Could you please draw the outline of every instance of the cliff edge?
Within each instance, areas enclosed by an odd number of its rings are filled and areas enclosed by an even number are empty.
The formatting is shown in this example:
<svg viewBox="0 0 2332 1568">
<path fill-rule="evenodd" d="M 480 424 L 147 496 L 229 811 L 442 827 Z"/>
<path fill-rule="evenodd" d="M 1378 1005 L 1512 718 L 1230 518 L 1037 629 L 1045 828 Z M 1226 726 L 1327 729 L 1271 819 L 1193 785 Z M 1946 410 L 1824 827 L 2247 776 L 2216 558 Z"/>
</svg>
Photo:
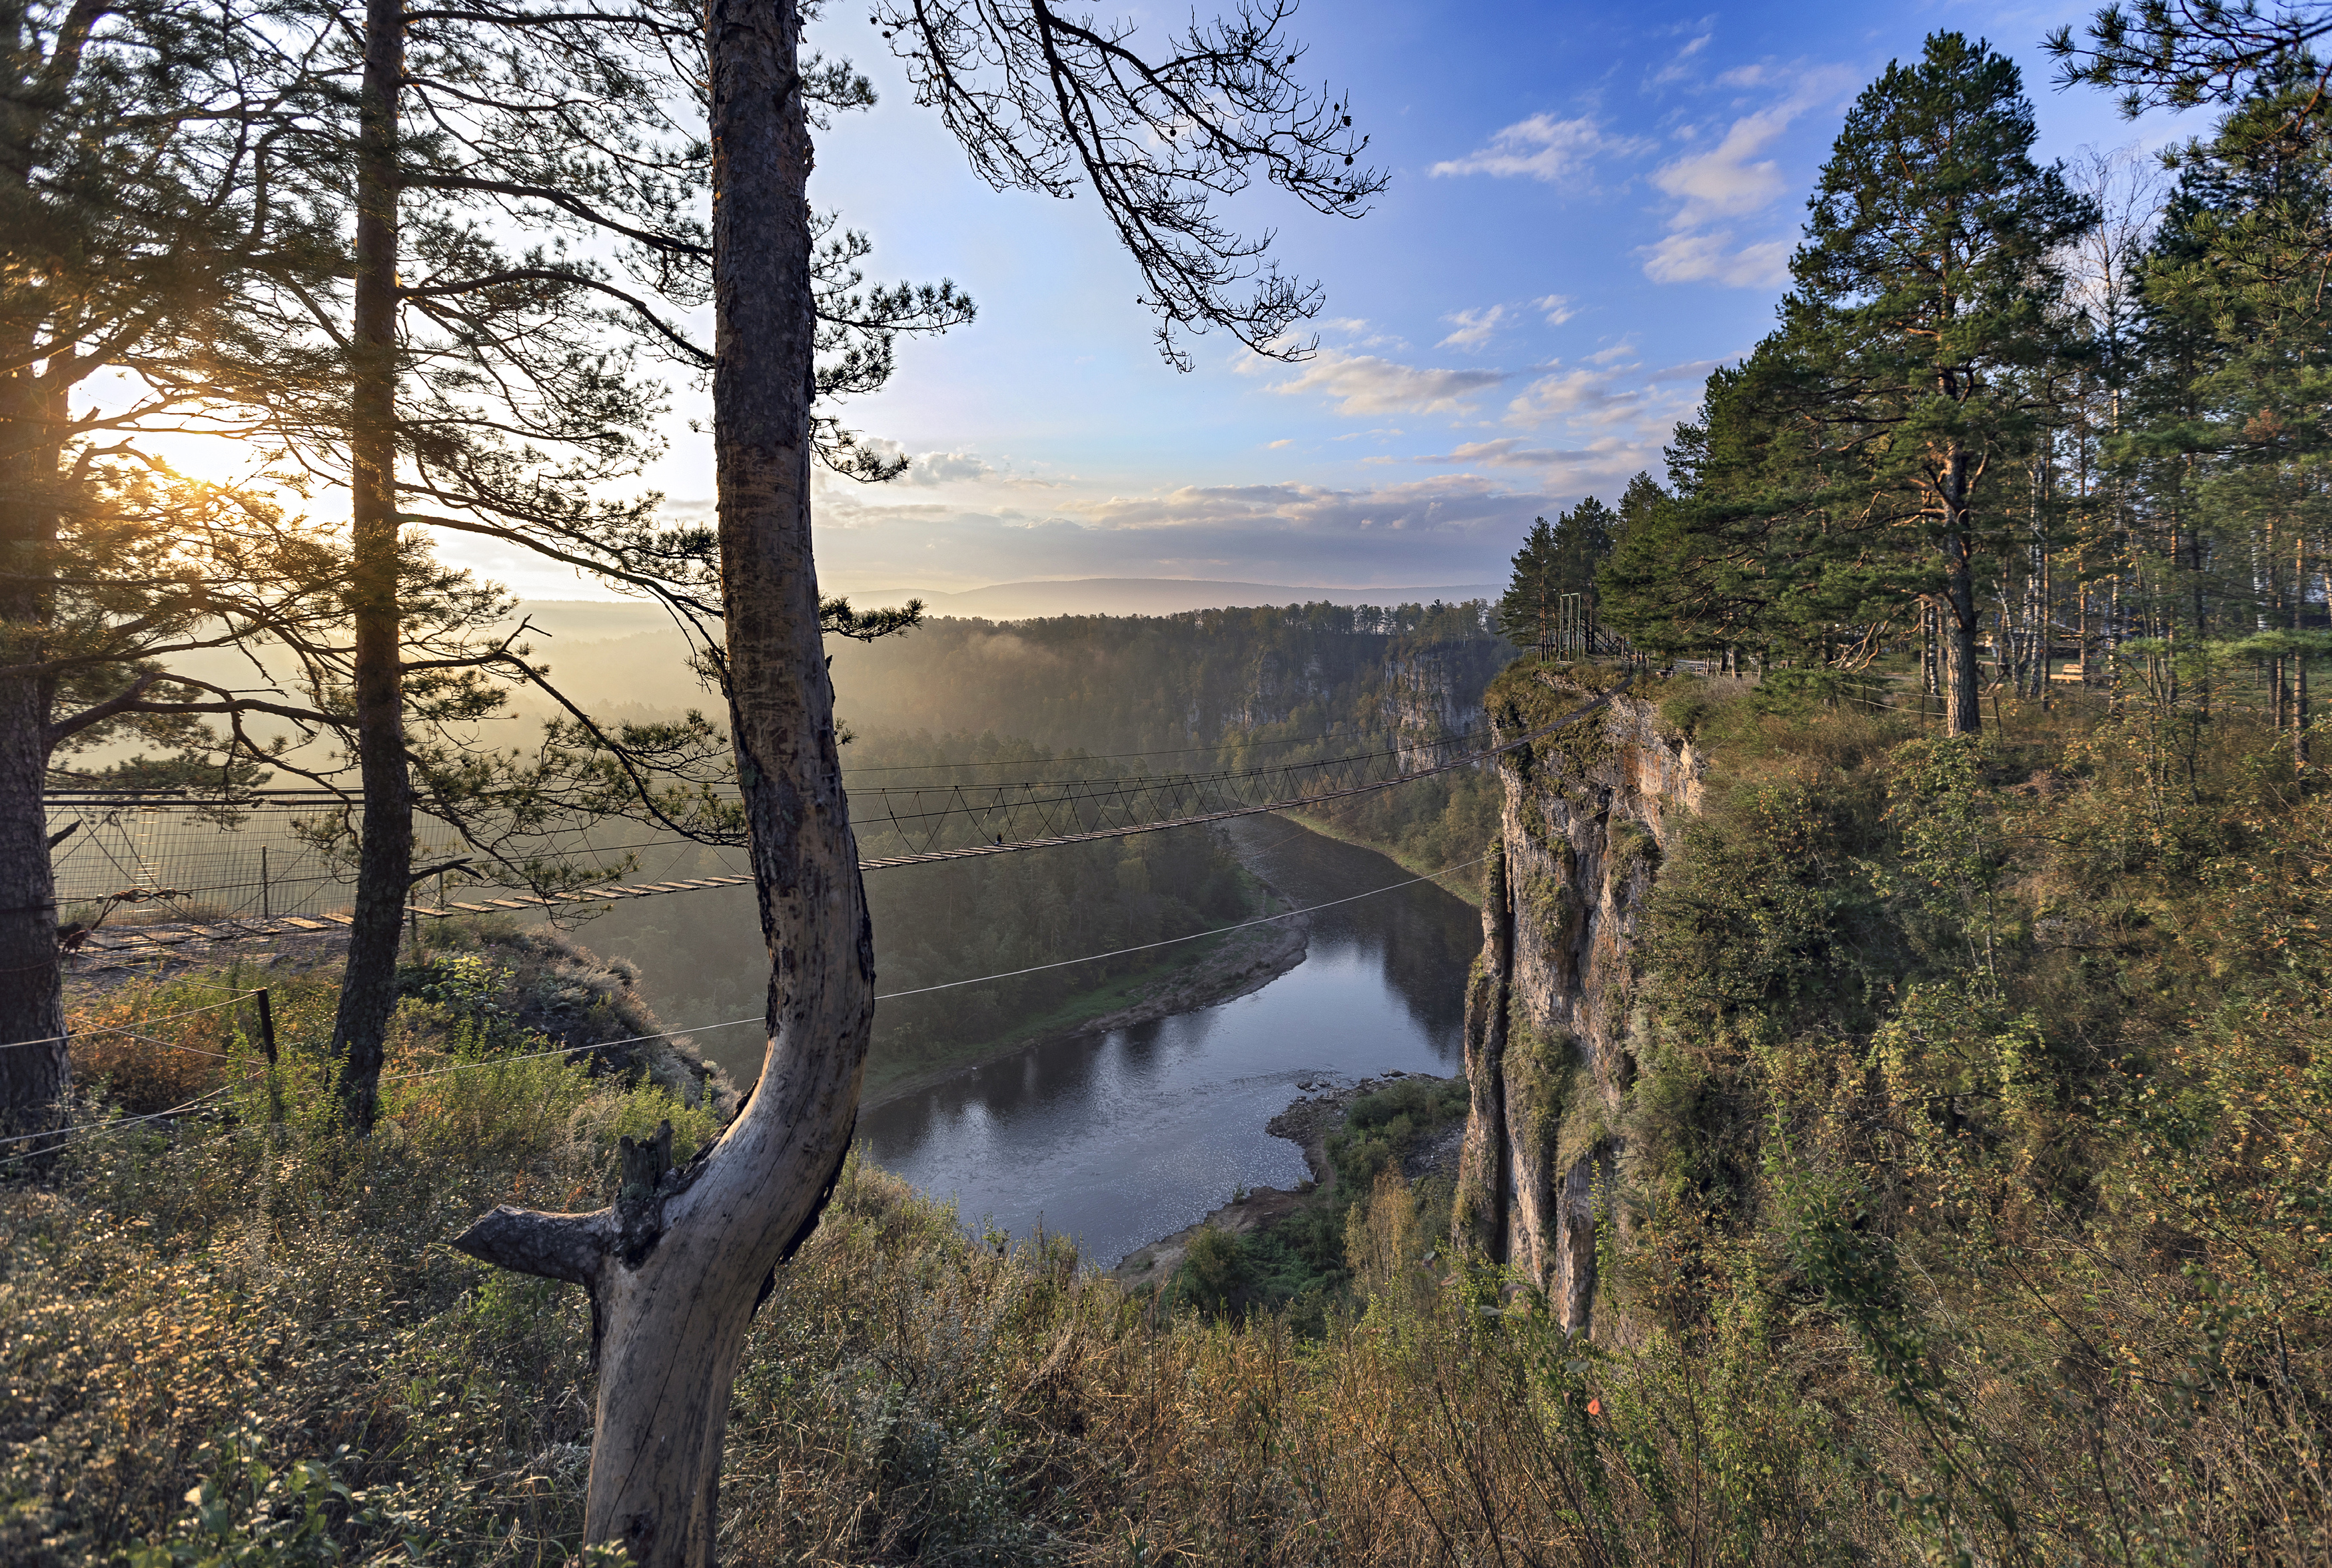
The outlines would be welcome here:
<svg viewBox="0 0 2332 1568">
<path fill-rule="evenodd" d="M 1472 1097 L 1453 1215 L 1453 1241 L 1515 1269 L 1546 1294 L 1569 1331 L 1592 1330 L 1597 1225 L 1617 1163 L 1619 1113 L 1633 1072 L 1628 1012 L 1639 969 L 1634 936 L 1660 865 L 1701 803 L 1706 761 L 1687 740 L 1664 727 L 1653 695 L 1629 689 L 1584 718 L 1499 760 L 1505 793 L 1501 830 L 1486 880 L 1483 952 L 1469 980 L 1465 1028 L 1466 1069 Z M 1494 680 L 1484 698 L 1496 744 L 1552 722 L 1583 701 L 1630 682 L 1620 670 L 1522 661 Z"/>
</svg>

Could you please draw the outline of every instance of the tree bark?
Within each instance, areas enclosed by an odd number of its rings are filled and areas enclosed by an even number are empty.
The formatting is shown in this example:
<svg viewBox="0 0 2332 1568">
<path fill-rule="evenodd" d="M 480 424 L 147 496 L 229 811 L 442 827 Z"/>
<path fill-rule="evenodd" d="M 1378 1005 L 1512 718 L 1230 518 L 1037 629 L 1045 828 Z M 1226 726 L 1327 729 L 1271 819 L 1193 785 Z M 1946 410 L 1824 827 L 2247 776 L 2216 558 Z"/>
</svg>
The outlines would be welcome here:
<svg viewBox="0 0 2332 1568">
<path fill-rule="evenodd" d="M 402 0 L 368 0 L 358 147 L 350 450 L 352 541 L 351 591 L 357 748 L 363 794 L 358 879 L 351 935 L 334 1032 L 342 1112 L 352 1129 L 368 1132 L 376 1117 L 385 1034 L 395 1003 L 395 972 L 411 870 L 414 839 L 412 789 L 405 742 L 397 581 L 397 451 L 398 198 L 397 136 L 404 50 Z"/>
<path fill-rule="evenodd" d="M 64 1034 L 57 911 L 43 798 L 53 681 L 36 676 L 0 679 L 0 1126 L 10 1131 L 45 1131 L 58 1121 L 70 1077 L 70 1055 Z M 58 492 L 71 347 L 47 343 L 54 359 L 39 374 L 31 362 L 43 356 L 41 325 L 16 312 L 4 348 L 17 372 L 0 375 L 0 663 L 26 664 L 43 658 L 53 603 L 47 582 L 58 534 Z M 26 190 L 44 119 L 20 59 L 0 107 L 0 164 L 18 202 L 29 209 Z"/>
<path fill-rule="evenodd" d="M 1981 711 L 1975 639 L 1977 618 L 1965 454 L 1955 451 L 1946 460 L 1940 497 L 1945 515 L 1942 537 L 1945 582 L 1938 618 L 1945 648 L 1945 690 L 1943 697 L 1947 735 L 1954 736 L 1980 733 Z"/>
<path fill-rule="evenodd" d="M 597 1427 L 585 1520 L 587 1540 L 621 1543 L 651 1568 L 708 1568 L 714 1557 L 718 1477 L 730 1392 L 750 1321 L 778 1265 L 812 1228 L 849 1149 L 873 1011 L 873 943 L 844 793 L 822 647 L 809 525 L 810 404 L 814 340 L 807 183 L 812 155 L 798 62 L 800 19 L 795 4 L 713 0 L 709 8 L 716 297 L 714 420 L 731 715 L 770 973 L 768 1043 L 760 1078 L 738 1119 L 712 1148 L 682 1171 L 666 1171 L 652 1149 L 627 1147 L 623 1194 L 597 1215 L 541 1215 L 503 1208 L 454 1243 L 490 1263 L 588 1285 L 600 1352 Z"/>
<path fill-rule="evenodd" d="M 0 1123 L 10 1132 L 44 1131 L 57 1124 L 70 1078 L 70 1054 L 65 1039 L 55 890 L 43 800 L 53 688 L 47 675 L 0 679 Z M 42 659 L 53 605 L 47 582 L 57 541 L 61 445 L 53 432 L 64 423 L 63 377 L 54 363 L 44 375 L 27 369 L 0 379 L 0 426 L 12 450 L 0 465 L 0 659 L 12 666 Z"/>
<path fill-rule="evenodd" d="M 2308 771 L 2311 761 L 2308 730 L 2310 725 L 2308 651 L 2304 644 L 2293 655 L 2292 757 L 2298 781 L 2304 785 L 2308 783 Z M 2305 631 L 2307 603 L 2307 535 L 2304 527 L 2295 529 L 2293 594 L 2290 618 L 2293 630 Z M 2332 597 L 2327 597 L 2327 610 L 2332 610 Z"/>
</svg>

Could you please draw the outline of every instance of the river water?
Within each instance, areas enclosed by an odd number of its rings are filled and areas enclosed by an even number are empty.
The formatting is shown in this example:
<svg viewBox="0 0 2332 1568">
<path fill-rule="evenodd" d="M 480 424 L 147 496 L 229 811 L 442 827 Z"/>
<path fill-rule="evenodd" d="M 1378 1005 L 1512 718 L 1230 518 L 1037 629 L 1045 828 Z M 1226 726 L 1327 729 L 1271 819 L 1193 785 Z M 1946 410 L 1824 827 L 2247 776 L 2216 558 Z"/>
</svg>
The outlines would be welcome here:
<svg viewBox="0 0 2332 1568">
<path fill-rule="evenodd" d="M 1311 1086 L 1343 1083 L 1394 1069 L 1445 1075 L 1460 1070 L 1465 974 L 1481 940 L 1476 910 L 1431 883 L 1418 883 L 1315 913 L 1305 961 L 1256 993 L 1132 1029 L 1045 1045 L 865 1112 L 858 1130 L 869 1157 L 928 1193 L 955 1200 L 962 1219 L 1026 1236 L 1038 1225 L 1079 1238 L 1086 1259 L 1104 1265 L 1194 1222 L 1244 1187 L 1292 1187 L 1308 1174 L 1297 1145 L 1266 1133 L 1265 1124 Z M 1240 860 L 1301 908 L 1406 881 L 1409 875 L 1387 858 L 1265 816 L 1231 824 Z"/>
</svg>

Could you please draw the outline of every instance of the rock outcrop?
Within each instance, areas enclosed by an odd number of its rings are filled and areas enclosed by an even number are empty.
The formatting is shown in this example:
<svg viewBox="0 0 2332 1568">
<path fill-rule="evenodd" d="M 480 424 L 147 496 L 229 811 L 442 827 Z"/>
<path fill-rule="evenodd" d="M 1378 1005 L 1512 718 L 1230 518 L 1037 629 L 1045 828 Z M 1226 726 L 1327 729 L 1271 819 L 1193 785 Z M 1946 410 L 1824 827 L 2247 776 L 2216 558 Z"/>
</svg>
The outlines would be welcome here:
<svg viewBox="0 0 2332 1568">
<path fill-rule="evenodd" d="M 1615 1171 L 1620 1112 L 1632 1073 L 1628 1011 L 1639 968 L 1634 936 L 1660 864 L 1700 801 L 1704 764 L 1689 742 L 1664 730 L 1655 701 L 1624 691 L 1580 722 L 1500 760 L 1505 793 L 1501 836 L 1485 888 L 1483 953 L 1469 983 L 1465 1042 L 1472 1100 L 1453 1221 L 1456 1240 L 1513 1268 L 1550 1297 L 1566 1327 L 1582 1333 L 1592 1327 L 1598 1224 Z M 1502 675 L 1485 696 L 1492 729 L 1501 742 L 1544 725 L 1623 679 L 1616 670 L 1522 663 Z"/>
<path fill-rule="evenodd" d="M 1448 752 L 1438 743 L 1473 728 L 1481 694 L 1496 671 L 1495 665 L 1486 667 L 1482 643 L 1442 643 L 1413 647 L 1397 646 L 1387 652 L 1379 709 L 1386 726 L 1400 744 L 1400 764 L 1405 770 L 1433 765 L 1446 760 Z"/>
</svg>

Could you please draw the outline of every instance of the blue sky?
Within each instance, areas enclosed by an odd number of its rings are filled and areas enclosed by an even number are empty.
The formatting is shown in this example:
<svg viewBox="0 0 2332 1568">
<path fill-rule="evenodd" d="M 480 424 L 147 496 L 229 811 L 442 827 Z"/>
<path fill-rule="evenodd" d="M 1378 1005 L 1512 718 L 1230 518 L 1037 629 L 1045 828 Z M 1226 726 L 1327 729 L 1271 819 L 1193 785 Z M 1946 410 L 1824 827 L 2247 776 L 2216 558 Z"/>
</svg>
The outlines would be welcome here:
<svg viewBox="0 0 2332 1568">
<path fill-rule="evenodd" d="M 894 386 L 846 407 L 849 423 L 914 456 L 909 477 L 888 486 L 822 485 L 818 516 L 821 582 L 831 589 L 962 588 L 1027 577 L 1174 576 L 1358 586 L 1496 580 L 1532 517 L 1616 490 L 1658 452 L 1712 366 L 1744 353 L 1769 327 L 1806 194 L 1849 101 L 1892 58 L 1916 55 L 1926 33 L 1947 26 L 1988 38 L 2022 62 L 2049 156 L 2163 140 L 2178 127 L 2122 122 L 2102 94 L 2055 90 L 2039 40 L 2088 7 L 1802 3 L 1748 6 L 1452 5 L 1311 0 L 1295 23 L 1313 76 L 1345 91 L 1392 185 L 1358 223 L 1316 217 L 1267 194 L 1232 210 L 1245 223 L 1277 226 L 1282 261 L 1326 289 L 1317 357 L 1293 367 L 1254 357 L 1222 333 L 1196 340 L 1197 369 L 1179 375 L 1157 357 L 1133 266 L 1113 250 L 1093 203 L 994 193 L 978 182 L 932 113 L 918 108 L 864 14 L 839 0 L 812 38 L 869 71 L 882 100 L 822 137 L 812 196 L 874 240 L 874 276 L 955 280 L 978 299 L 979 321 L 940 340 L 906 345 Z M 657 482 L 681 513 L 709 504 L 709 445 L 680 425 L 695 400 L 683 395 Z M 511 561 L 478 564 L 535 594 L 574 593 Z M 1119 12 L 1148 26 L 1185 18 L 1171 8 Z"/>
</svg>

